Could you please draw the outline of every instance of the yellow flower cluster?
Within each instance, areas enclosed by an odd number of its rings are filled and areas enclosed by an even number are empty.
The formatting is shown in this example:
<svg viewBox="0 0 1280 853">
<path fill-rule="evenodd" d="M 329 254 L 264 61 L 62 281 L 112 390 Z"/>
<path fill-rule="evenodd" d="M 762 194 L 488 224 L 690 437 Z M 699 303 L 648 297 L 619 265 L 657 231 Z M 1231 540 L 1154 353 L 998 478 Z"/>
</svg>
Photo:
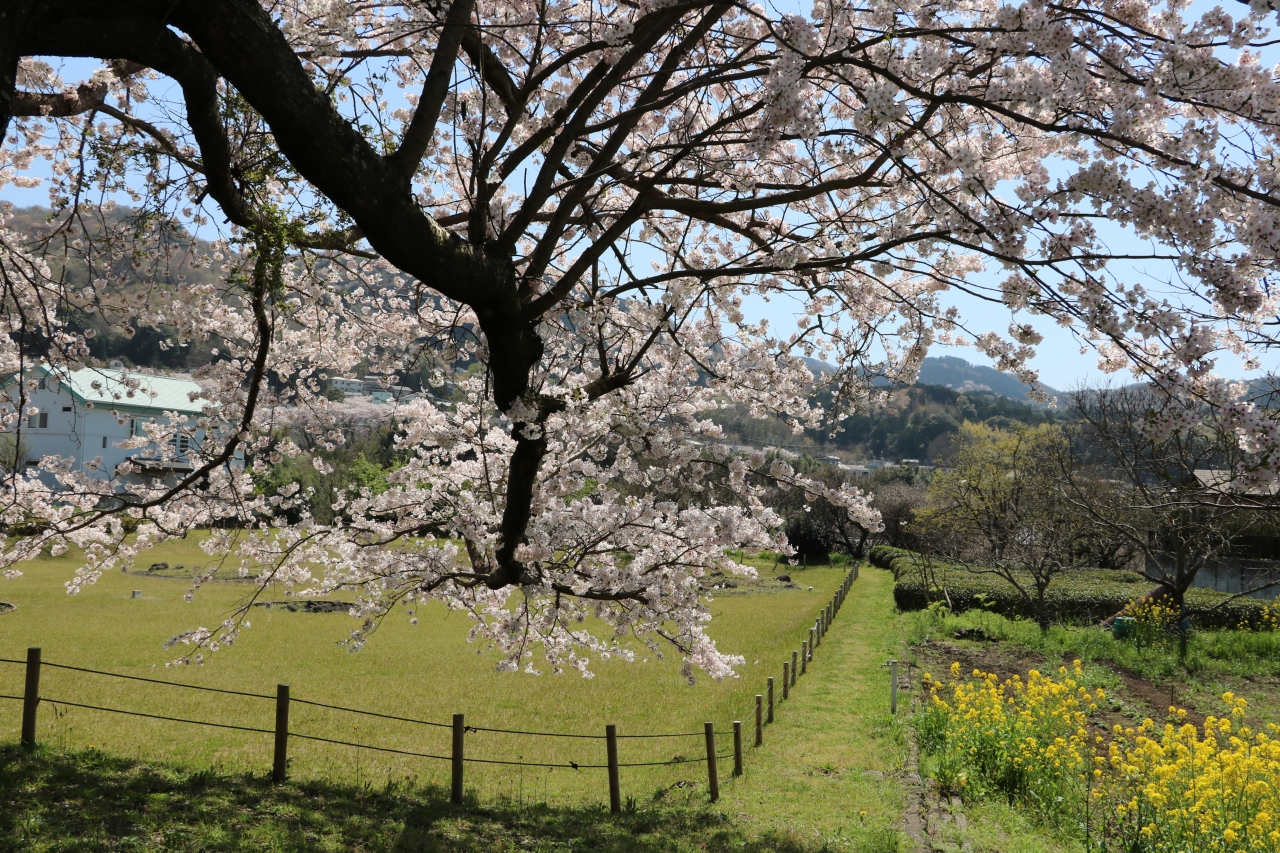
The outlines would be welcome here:
<svg viewBox="0 0 1280 853">
<path fill-rule="evenodd" d="M 1207 716 L 1202 732 L 1190 724 L 1170 721 L 1161 726 L 1148 719 L 1135 729 L 1116 729 L 1105 754 L 1096 757 L 1100 777 L 1106 781 L 1093 796 L 1109 804 L 1117 817 L 1112 833 L 1128 842 L 1130 849 L 1161 853 L 1192 850 L 1205 853 L 1244 853 L 1248 851 L 1280 851 L 1280 757 L 1280 730 L 1271 724 L 1256 733 L 1245 724 L 1247 702 L 1227 692 L 1222 697 L 1230 712 L 1224 717 Z M 1170 707 L 1171 718 L 1185 718 L 1185 713 Z"/>
<path fill-rule="evenodd" d="M 1133 619 L 1132 633 L 1139 646 L 1160 645 L 1170 640 L 1177 625 L 1179 610 L 1151 599 L 1139 599 L 1129 603 L 1122 611 L 1122 615 Z"/>
<path fill-rule="evenodd" d="M 1244 617 L 1238 625 L 1238 629 L 1243 631 L 1274 632 L 1280 630 L 1280 599 L 1263 607 L 1257 615 Z"/>
<path fill-rule="evenodd" d="M 1071 670 L 1060 668 L 1056 679 L 1031 670 L 1025 682 L 1016 676 L 1004 681 L 976 670 L 964 679 L 956 663 L 946 684 L 925 676 L 930 698 L 915 720 L 922 747 L 932 760 L 940 785 L 975 797 L 993 793 L 1036 806 L 1039 813 L 1064 828 L 1088 827 L 1092 849 L 1136 853 L 1280 853 L 1280 728 L 1269 725 L 1257 732 L 1246 726 L 1247 701 L 1228 692 L 1222 696 L 1229 712 L 1223 717 L 1208 717 L 1202 731 L 1186 722 L 1186 711 L 1172 707 L 1163 725 L 1147 719 L 1134 728 L 1115 727 L 1108 737 L 1088 734 L 1087 719 L 1106 694 L 1080 686 L 1081 669 L 1078 661 Z"/>
<path fill-rule="evenodd" d="M 968 788 L 975 794 L 998 791 L 1010 799 L 1029 799 L 1052 811 L 1059 811 L 1065 803 L 1082 798 L 1084 791 L 1081 781 L 1089 770 L 1087 716 L 1105 696 L 1100 690 L 1093 694 L 1075 680 L 1081 673 L 1078 660 L 1072 672 L 1060 667 L 1058 681 L 1032 669 L 1025 681 L 1017 676 L 1001 683 L 995 675 L 974 670 L 969 679 L 961 679 L 959 664 L 952 665 L 951 680 L 946 686 L 926 675 L 925 682 L 930 695 L 928 706 L 916 720 L 923 747 L 937 757 L 936 777 L 945 789 L 958 790 Z"/>
</svg>

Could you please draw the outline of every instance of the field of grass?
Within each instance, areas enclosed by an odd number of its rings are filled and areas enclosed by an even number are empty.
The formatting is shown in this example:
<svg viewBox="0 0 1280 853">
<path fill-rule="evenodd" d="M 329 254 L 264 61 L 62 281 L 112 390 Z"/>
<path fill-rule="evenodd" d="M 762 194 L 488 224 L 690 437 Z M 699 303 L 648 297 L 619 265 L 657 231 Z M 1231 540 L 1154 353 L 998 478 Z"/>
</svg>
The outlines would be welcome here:
<svg viewBox="0 0 1280 853">
<path fill-rule="evenodd" d="M 467 619 L 442 609 L 421 608 L 419 625 L 390 619 L 362 652 L 351 654 L 335 644 L 354 626 L 348 616 L 258 609 L 238 645 L 199 666 L 165 670 L 162 641 L 179 629 L 216 623 L 250 588 L 242 583 L 211 583 L 188 605 L 181 579 L 114 574 L 72 599 L 62 589 L 75 564 L 66 558 L 33 562 L 22 579 L 0 585 L 0 599 L 18 606 L 0 618 L 0 657 L 20 659 L 29 645 L 41 646 L 46 661 L 271 695 L 277 683 L 290 683 L 293 696 L 440 722 L 461 711 L 471 725 L 595 734 L 614 722 L 621 733 L 700 732 L 704 719 L 726 731 L 735 718 L 748 724 L 746 775 L 734 781 L 722 764 L 722 802 L 707 808 L 704 765 L 623 769 L 622 792 L 642 812 L 658 809 L 673 828 L 667 841 L 625 849 L 697 849 L 719 835 L 753 844 L 772 837 L 803 849 L 896 850 L 905 794 L 897 774 L 906 753 L 901 725 L 887 714 L 887 680 L 880 665 L 902 647 L 887 574 L 865 571 L 815 660 L 759 749 L 749 747 L 755 695 L 799 643 L 844 574 L 845 567 L 788 568 L 801 588 L 783 590 L 780 584 L 717 592 L 711 632 L 722 648 L 747 657 L 738 679 L 687 685 L 679 675 L 677 655 L 630 664 L 614 661 L 599 664 L 593 679 L 496 673 L 493 655 L 466 644 Z M 8 752 L 0 797 L 22 803 L 17 818 L 45 828 L 47 839 L 67 838 L 69 815 L 55 816 L 43 791 L 85 755 L 108 777 L 185 779 L 161 784 L 180 792 L 195 781 L 216 786 L 241 773 L 260 781 L 270 768 L 271 737 L 157 721 L 42 703 L 38 737 L 51 750 L 27 764 Z M 391 797 L 402 832 L 410 832 L 412 813 L 436 808 L 432 786 L 447 785 L 449 764 L 292 739 L 289 793 L 265 798 L 258 820 L 267 836 L 295 839 L 280 849 L 297 849 L 304 819 L 295 833 L 271 805 L 320 790 Z M 45 667 L 41 695 L 57 699 L 270 729 L 273 703 L 106 678 Z M 467 766 L 467 787 L 474 802 L 510 813 L 536 807 L 564 817 L 596 810 L 608 801 L 604 771 Z M 448 754 L 448 732 L 294 704 L 290 730 L 429 753 Z M 468 756 L 603 764 L 603 742 L 469 733 Z M 622 762 L 700 756 L 701 737 L 623 741 Z M 186 818 L 143 810 L 126 820 L 156 834 L 192 832 Z M 209 563 L 192 541 L 159 548 L 149 559 L 190 566 Z M 0 743 L 17 742 L 19 703 L 0 701 Z M 0 694 L 20 694 L 22 667 L 0 664 Z M 200 816 L 214 834 L 243 808 Z M 337 825 L 315 828 L 316 837 L 342 837 Z M 471 849 L 477 838 L 437 849 Z M 370 849 L 386 849 L 387 828 Z M 153 768 L 127 762 L 161 762 Z"/>
</svg>

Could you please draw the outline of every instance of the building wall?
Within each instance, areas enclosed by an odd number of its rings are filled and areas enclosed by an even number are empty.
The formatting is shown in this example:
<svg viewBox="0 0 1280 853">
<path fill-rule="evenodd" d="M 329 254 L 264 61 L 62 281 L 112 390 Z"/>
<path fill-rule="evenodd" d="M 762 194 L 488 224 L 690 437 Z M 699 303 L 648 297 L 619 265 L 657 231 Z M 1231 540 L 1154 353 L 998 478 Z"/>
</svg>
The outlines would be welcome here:
<svg viewBox="0 0 1280 853">
<path fill-rule="evenodd" d="M 121 449 L 118 444 L 130 437 L 131 428 L 138 434 L 145 434 L 142 424 L 154 416 L 158 422 L 163 420 L 162 413 L 130 412 L 119 410 L 123 425 L 110 410 L 96 406 L 89 410 L 66 389 L 51 381 L 45 387 L 28 390 L 27 410 L 35 407 L 48 415 L 45 428 L 39 428 L 39 415 L 24 417 L 19 431 L 10 430 L 10 435 L 17 435 L 24 449 L 29 470 L 35 468 L 44 456 L 74 457 L 73 469 L 108 480 L 118 465 L 130 457 L 146 453 L 145 449 Z M 102 465 L 98 471 L 83 468 L 83 463 L 101 457 Z M 131 476 L 133 480 L 150 479 Z"/>
</svg>

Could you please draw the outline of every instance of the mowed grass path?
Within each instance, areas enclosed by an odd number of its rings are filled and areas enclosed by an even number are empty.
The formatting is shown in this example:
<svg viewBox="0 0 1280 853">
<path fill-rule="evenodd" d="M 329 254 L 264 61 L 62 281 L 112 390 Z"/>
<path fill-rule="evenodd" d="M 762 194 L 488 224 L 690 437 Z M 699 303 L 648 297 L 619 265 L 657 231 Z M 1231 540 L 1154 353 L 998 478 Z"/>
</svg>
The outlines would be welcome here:
<svg viewBox="0 0 1280 853">
<path fill-rule="evenodd" d="M 809 671 L 767 731 L 764 749 L 751 749 L 754 696 L 805 636 L 817 609 L 830 598 L 846 568 L 813 568 L 794 574 L 802 589 L 718 596 L 711 632 L 722 648 L 747 657 L 738 679 L 689 685 L 680 677 L 678 655 L 629 664 L 613 660 L 596 665 L 596 678 L 496 673 L 494 655 L 465 642 L 469 619 L 441 608 L 421 608 L 417 627 L 400 614 L 385 623 L 367 648 L 354 656 L 335 644 L 354 626 L 346 615 L 256 610 L 240 643 L 199 667 L 165 669 L 161 641 L 180 628 L 215 624 L 250 587 L 231 583 L 211 584 L 185 605 L 183 581 L 113 573 L 75 598 L 64 595 L 73 562 L 50 559 L 28 564 L 26 577 L 0 585 L 0 598 L 19 607 L 0 619 L 0 657 L 21 658 L 30 644 L 43 647 L 45 660 L 195 684 L 269 694 L 277 683 L 289 683 L 295 697 L 444 722 L 459 711 L 475 726 L 602 734 L 605 723 L 616 723 L 621 733 L 700 732 L 704 719 L 727 731 L 735 718 L 747 724 L 746 778 L 728 781 L 731 764 L 721 764 L 723 802 L 711 811 L 740 822 L 748 838 L 786 832 L 852 849 L 872 831 L 898 824 L 903 797 L 893 772 L 901 763 L 902 735 L 887 715 L 887 678 L 879 667 L 899 641 L 887 581 L 882 572 L 865 571 Z M 270 767 L 270 737 L 47 705 L 41 707 L 39 738 L 61 752 L 94 747 L 105 754 L 225 773 L 265 773 Z M 272 727 L 272 702 L 127 682 L 45 667 L 41 694 L 58 699 L 265 728 Z M 406 789 L 448 784 L 448 763 L 292 740 L 290 776 L 295 780 L 369 787 L 394 782 Z M 481 802 L 545 803 L 576 809 L 608 802 L 604 771 L 467 766 L 467 786 Z M 436 754 L 448 754 L 448 731 L 294 705 L 291 730 Z M 554 762 L 603 763 L 603 742 L 473 733 L 467 735 L 468 756 Z M 703 764 L 623 770 L 623 792 L 642 808 L 652 803 L 699 805 L 706 793 Z M 623 741 L 622 762 L 701 756 L 701 737 Z M 199 566 L 210 563 L 190 541 L 159 548 L 149 559 Z M 0 701 L 0 742 L 17 742 L 19 703 Z M 0 695 L 21 693 L 22 667 L 0 665 Z M 144 591 L 140 602 L 128 598 L 132 589 Z"/>
</svg>

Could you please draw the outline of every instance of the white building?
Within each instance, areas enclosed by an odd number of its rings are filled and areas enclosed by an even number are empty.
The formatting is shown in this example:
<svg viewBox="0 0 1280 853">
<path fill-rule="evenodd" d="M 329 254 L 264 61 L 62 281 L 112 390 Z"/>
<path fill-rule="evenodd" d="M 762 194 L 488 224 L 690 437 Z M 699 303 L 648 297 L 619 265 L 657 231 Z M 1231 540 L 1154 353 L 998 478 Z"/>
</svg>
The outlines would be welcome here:
<svg viewBox="0 0 1280 853">
<path fill-rule="evenodd" d="M 337 377 L 329 380 L 329 386 L 340 391 L 347 396 L 356 396 L 364 394 L 364 381 L 356 378 L 344 377 Z"/>
<path fill-rule="evenodd" d="M 73 469 L 110 479 L 119 464 L 129 460 L 143 470 L 129 478 L 134 482 L 159 478 L 173 482 L 194 469 L 186 451 L 205 437 L 202 431 L 194 430 L 194 421 L 201 416 L 200 385 L 189 379 L 133 373 L 117 369 L 90 367 L 60 375 L 45 365 L 34 366 L 23 378 L 27 386 L 24 419 L 8 433 L 24 452 L 26 467 L 35 468 L 45 456 L 73 457 Z M 166 411 L 190 418 L 192 434 L 178 436 L 173 444 L 176 454 L 163 459 L 158 447 L 122 449 L 118 444 L 131 436 L 144 436 L 147 422 L 167 423 Z M 0 385 L 0 389 L 12 402 L 18 402 L 17 377 L 11 377 Z M 98 461 L 97 466 L 84 467 L 84 463 Z"/>
</svg>

